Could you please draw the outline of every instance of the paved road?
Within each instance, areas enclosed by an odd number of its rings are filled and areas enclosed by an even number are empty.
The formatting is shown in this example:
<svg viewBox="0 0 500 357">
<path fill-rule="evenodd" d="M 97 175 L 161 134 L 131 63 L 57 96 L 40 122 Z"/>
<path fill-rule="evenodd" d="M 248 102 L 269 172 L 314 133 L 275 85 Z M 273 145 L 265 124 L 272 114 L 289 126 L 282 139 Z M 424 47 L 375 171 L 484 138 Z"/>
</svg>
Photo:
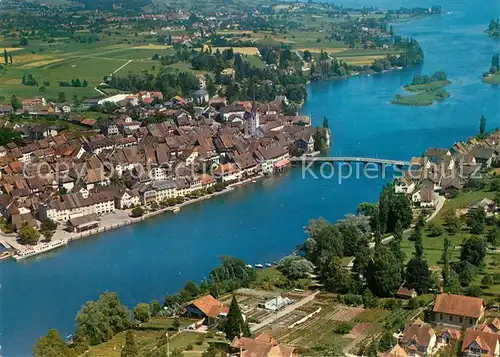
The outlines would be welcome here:
<svg viewBox="0 0 500 357">
<path fill-rule="evenodd" d="M 274 313 L 269 317 L 265 319 L 260 323 L 250 327 L 250 331 L 253 333 L 258 330 L 267 326 L 272 323 L 276 320 L 285 316 L 313 300 L 319 292 L 318 291 L 285 308 L 277 313 Z"/>
</svg>

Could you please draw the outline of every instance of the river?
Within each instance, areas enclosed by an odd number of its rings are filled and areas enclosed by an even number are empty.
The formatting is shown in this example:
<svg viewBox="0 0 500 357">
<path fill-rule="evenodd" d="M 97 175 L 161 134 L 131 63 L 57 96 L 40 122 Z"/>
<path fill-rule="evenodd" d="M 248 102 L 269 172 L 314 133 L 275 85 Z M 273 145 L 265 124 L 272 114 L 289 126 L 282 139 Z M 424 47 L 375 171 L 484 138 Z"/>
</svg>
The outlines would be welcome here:
<svg viewBox="0 0 500 357">
<path fill-rule="evenodd" d="M 82 304 L 106 290 L 118 292 L 123 302 L 130 306 L 140 301 L 161 300 L 165 294 L 177 292 L 188 279 L 200 280 L 216 265 L 221 255 L 237 256 L 252 264 L 273 261 L 288 253 L 305 238 L 303 228 L 311 218 L 322 216 L 333 221 L 354 210 L 361 201 L 375 201 L 386 179 L 351 179 L 339 184 L 337 179 L 315 179 L 309 175 L 304 179 L 300 169 L 293 169 L 288 174 L 254 184 L 208 201 L 184 208 L 179 214 L 163 216 L 71 244 L 67 248 L 20 263 L 11 260 L 1 263 L 0 340 L 3 356 L 28 356 L 33 343 L 50 328 L 58 328 L 63 336 L 74 331 L 74 316 Z M 498 86 L 484 85 L 480 74 L 488 69 L 492 53 L 499 50 L 499 42 L 488 38 L 483 32 L 491 18 L 500 16 L 500 3 L 496 0 L 481 1 L 440 1 L 444 14 L 395 25 L 397 32 L 418 39 L 426 54 L 424 66 L 378 75 L 357 77 L 346 80 L 313 83 L 308 86 L 309 97 L 301 112 L 312 116 L 314 124 L 321 125 L 323 116 L 327 116 L 333 133 L 331 154 L 371 156 L 406 160 L 432 146 L 448 147 L 456 141 L 477 134 L 481 113 L 487 116 L 489 130 L 500 126 L 500 98 Z M 415 108 L 394 106 L 388 103 L 416 73 L 429 73 L 444 69 L 453 83 L 449 88 L 451 98 L 433 107 Z M 372 1 L 342 1 L 353 6 L 374 5 L 385 8 L 428 6 L 436 3 L 431 1 L 396 2 L 384 0 Z"/>
</svg>

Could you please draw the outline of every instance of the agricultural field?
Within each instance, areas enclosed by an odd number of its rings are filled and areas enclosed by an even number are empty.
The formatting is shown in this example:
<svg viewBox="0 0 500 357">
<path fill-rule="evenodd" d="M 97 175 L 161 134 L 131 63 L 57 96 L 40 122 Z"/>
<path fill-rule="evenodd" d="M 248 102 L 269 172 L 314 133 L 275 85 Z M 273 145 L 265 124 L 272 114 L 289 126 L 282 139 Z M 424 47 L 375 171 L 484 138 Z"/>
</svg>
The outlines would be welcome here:
<svg viewBox="0 0 500 357">
<path fill-rule="evenodd" d="M 389 312 L 382 309 L 372 309 L 366 310 L 361 307 L 350 307 L 337 303 L 334 295 L 328 294 L 320 294 L 314 300 L 299 308 L 268 326 L 267 332 L 281 342 L 305 350 L 321 345 L 335 344 L 348 351 L 362 341 L 376 336 L 383 330 L 382 323 Z M 339 327 L 345 325 L 351 328 L 349 332 L 344 335 L 338 331 Z"/>
<path fill-rule="evenodd" d="M 151 60 L 154 55 L 163 56 L 170 55 L 175 52 L 171 46 L 152 45 L 144 38 L 130 34 L 130 37 L 125 35 L 105 37 L 99 42 L 88 44 L 75 43 L 64 39 L 56 40 L 51 43 L 39 41 L 30 41 L 27 47 L 14 47 L 6 40 L 0 41 L 0 52 L 4 49 L 12 55 L 12 63 L 3 65 L 5 70 L 0 73 L 0 95 L 8 98 L 14 94 L 20 97 L 29 97 L 39 95 L 43 95 L 50 99 L 58 98 L 58 92 L 65 92 L 67 100 L 71 100 L 75 95 L 79 98 L 100 97 L 102 95 L 93 89 L 102 82 L 104 77 L 109 75 L 120 69 L 117 73 L 124 74 L 130 71 L 134 72 L 157 69 L 160 65 L 158 61 Z M 85 79 L 88 83 L 87 87 L 59 87 L 59 81 L 69 82 L 77 78 L 81 80 Z M 21 84 L 22 76 L 32 74 L 39 86 L 30 86 Z"/>
</svg>

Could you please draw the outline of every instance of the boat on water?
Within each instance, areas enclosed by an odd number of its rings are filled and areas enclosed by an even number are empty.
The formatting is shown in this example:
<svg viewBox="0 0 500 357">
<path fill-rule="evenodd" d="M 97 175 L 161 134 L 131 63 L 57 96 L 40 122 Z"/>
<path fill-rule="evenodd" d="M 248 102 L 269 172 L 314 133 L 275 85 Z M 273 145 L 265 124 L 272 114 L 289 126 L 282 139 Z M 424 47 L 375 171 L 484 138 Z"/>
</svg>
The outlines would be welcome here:
<svg viewBox="0 0 500 357">
<path fill-rule="evenodd" d="M 268 267 L 272 267 L 272 264 L 270 263 L 265 263 L 265 266 Z"/>
<path fill-rule="evenodd" d="M 263 268 L 263 265 L 261 264 L 255 264 L 255 268 L 263 269 L 261 268 Z"/>
<path fill-rule="evenodd" d="M 246 267 L 248 268 L 252 268 L 254 267 L 250 264 L 247 264 Z"/>
<path fill-rule="evenodd" d="M 61 247 L 67 245 L 67 240 L 63 239 L 65 240 L 61 240 L 31 247 L 24 249 L 17 250 L 13 257 L 13 258 L 17 260 L 21 260 L 30 257 Z"/>
<path fill-rule="evenodd" d="M 256 183 L 256 180 L 253 180 L 250 182 L 255 183 Z"/>
<path fill-rule="evenodd" d="M 172 212 L 176 213 L 180 211 L 181 210 L 180 207 L 174 207 L 172 210 Z"/>
</svg>

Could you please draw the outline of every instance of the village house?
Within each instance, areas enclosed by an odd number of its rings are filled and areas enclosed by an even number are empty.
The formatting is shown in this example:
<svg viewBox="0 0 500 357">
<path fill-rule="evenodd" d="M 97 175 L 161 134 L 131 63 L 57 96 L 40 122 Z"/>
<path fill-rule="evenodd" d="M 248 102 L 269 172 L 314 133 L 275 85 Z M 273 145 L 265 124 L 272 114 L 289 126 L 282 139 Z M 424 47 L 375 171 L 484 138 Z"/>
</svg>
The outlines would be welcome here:
<svg viewBox="0 0 500 357">
<path fill-rule="evenodd" d="M 231 344 L 231 351 L 230 356 L 239 357 L 299 357 L 295 352 L 297 350 L 293 347 L 282 344 L 266 333 L 262 333 L 254 338 L 244 337 L 235 337 Z"/>
<path fill-rule="evenodd" d="M 404 194 L 408 195 L 413 193 L 415 189 L 416 186 L 414 181 L 412 181 L 409 177 L 405 176 L 404 177 L 398 178 L 395 183 L 395 193 Z"/>
<path fill-rule="evenodd" d="M 470 153 L 475 159 L 476 163 L 481 164 L 486 167 L 490 167 L 495 157 L 495 150 L 491 148 L 485 147 L 484 147 L 477 146 L 473 147 Z"/>
<path fill-rule="evenodd" d="M 220 164 L 212 173 L 215 178 L 216 179 L 222 182 L 230 182 L 240 180 L 242 176 L 242 172 L 235 164 L 231 163 L 228 163 L 224 164 Z"/>
<path fill-rule="evenodd" d="M 130 208 L 141 204 L 139 194 L 136 190 L 123 189 L 121 190 L 116 190 L 115 193 L 115 207 L 118 209 L 123 209 Z"/>
<path fill-rule="evenodd" d="M 209 98 L 209 93 L 204 89 L 200 89 L 196 91 L 195 91 L 192 96 L 192 102 L 196 105 L 200 106 L 206 103 L 208 103 L 210 96 Z"/>
<path fill-rule="evenodd" d="M 289 159 L 289 154 L 288 150 L 284 147 L 280 146 L 271 146 L 273 147 L 263 148 L 257 150 L 256 154 L 260 163 L 261 163 L 262 171 L 265 174 L 271 174 L 275 172 L 279 171 L 288 166 L 290 162 Z"/>
<path fill-rule="evenodd" d="M 449 344 L 453 342 L 453 341 L 457 341 L 461 339 L 461 334 L 460 330 L 454 328 L 446 327 L 442 329 L 439 332 L 437 339 L 438 343 L 445 344 Z"/>
<path fill-rule="evenodd" d="M 483 299 L 479 298 L 445 293 L 436 296 L 436 298 L 433 310 L 434 322 L 445 325 L 462 327 L 466 328 L 471 327 L 475 328 L 478 324 L 479 320 L 483 317 L 485 308 Z"/>
<path fill-rule="evenodd" d="M 90 214 L 69 219 L 67 223 L 67 230 L 75 233 L 79 233 L 93 229 L 98 228 L 100 220 L 99 216 L 94 213 Z"/>
<path fill-rule="evenodd" d="M 499 345 L 498 335 L 497 334 L 481 331 L 470 328 L 468 328 L 465 332 L 461 350 L 464 356 L 469 357 L 498 357 L 500 352 Z"/>
<path fill-rule="evenodd" d="M 439 165 L 444 162 L 445 158 L 447 157 L 451 157 L 451 153 L 450 150 L 441 148 L 429 148 L 429 149 L 425 151 L 424 156 L 428 158 L 431 162 L 437 165 Z"/>
<path fill-rule="evenodd" d="M 206 295 L 206 296 L 196 299 L 186 306 L 186 315 L 193 318 L 203 319 L 203 325 L 210 326 L 217 324 L 220 319 L 226 317 L 229 310 L 220 302 L 214 298 L 210 295 Z"/>
<path fill-rule="evenodd" d="M 396 344 L 392 349 L 387 352 L 380 352 L 378 355 L 378 357 L 408 357 L 408 355 L 406 352 L 400 345 Z"/>
<path fill-rule="evenodd" d="M 431 353 L 436 344 L 436 337 L 434 329 L 429 324 L 425 323 L 419 319 L 408 323 L 403 332 L 400 342 L 410 357 L 422 357 Z"/>
<path fill-rule="evenodd" d="M 415 289 L 409 289 L 405 287 L 401 286 L 396 293 L 396 297 L 405 299 L 409 299 L 413 298 L 417 296 L 417 291 L 416 293 Z"/>
</svg>

